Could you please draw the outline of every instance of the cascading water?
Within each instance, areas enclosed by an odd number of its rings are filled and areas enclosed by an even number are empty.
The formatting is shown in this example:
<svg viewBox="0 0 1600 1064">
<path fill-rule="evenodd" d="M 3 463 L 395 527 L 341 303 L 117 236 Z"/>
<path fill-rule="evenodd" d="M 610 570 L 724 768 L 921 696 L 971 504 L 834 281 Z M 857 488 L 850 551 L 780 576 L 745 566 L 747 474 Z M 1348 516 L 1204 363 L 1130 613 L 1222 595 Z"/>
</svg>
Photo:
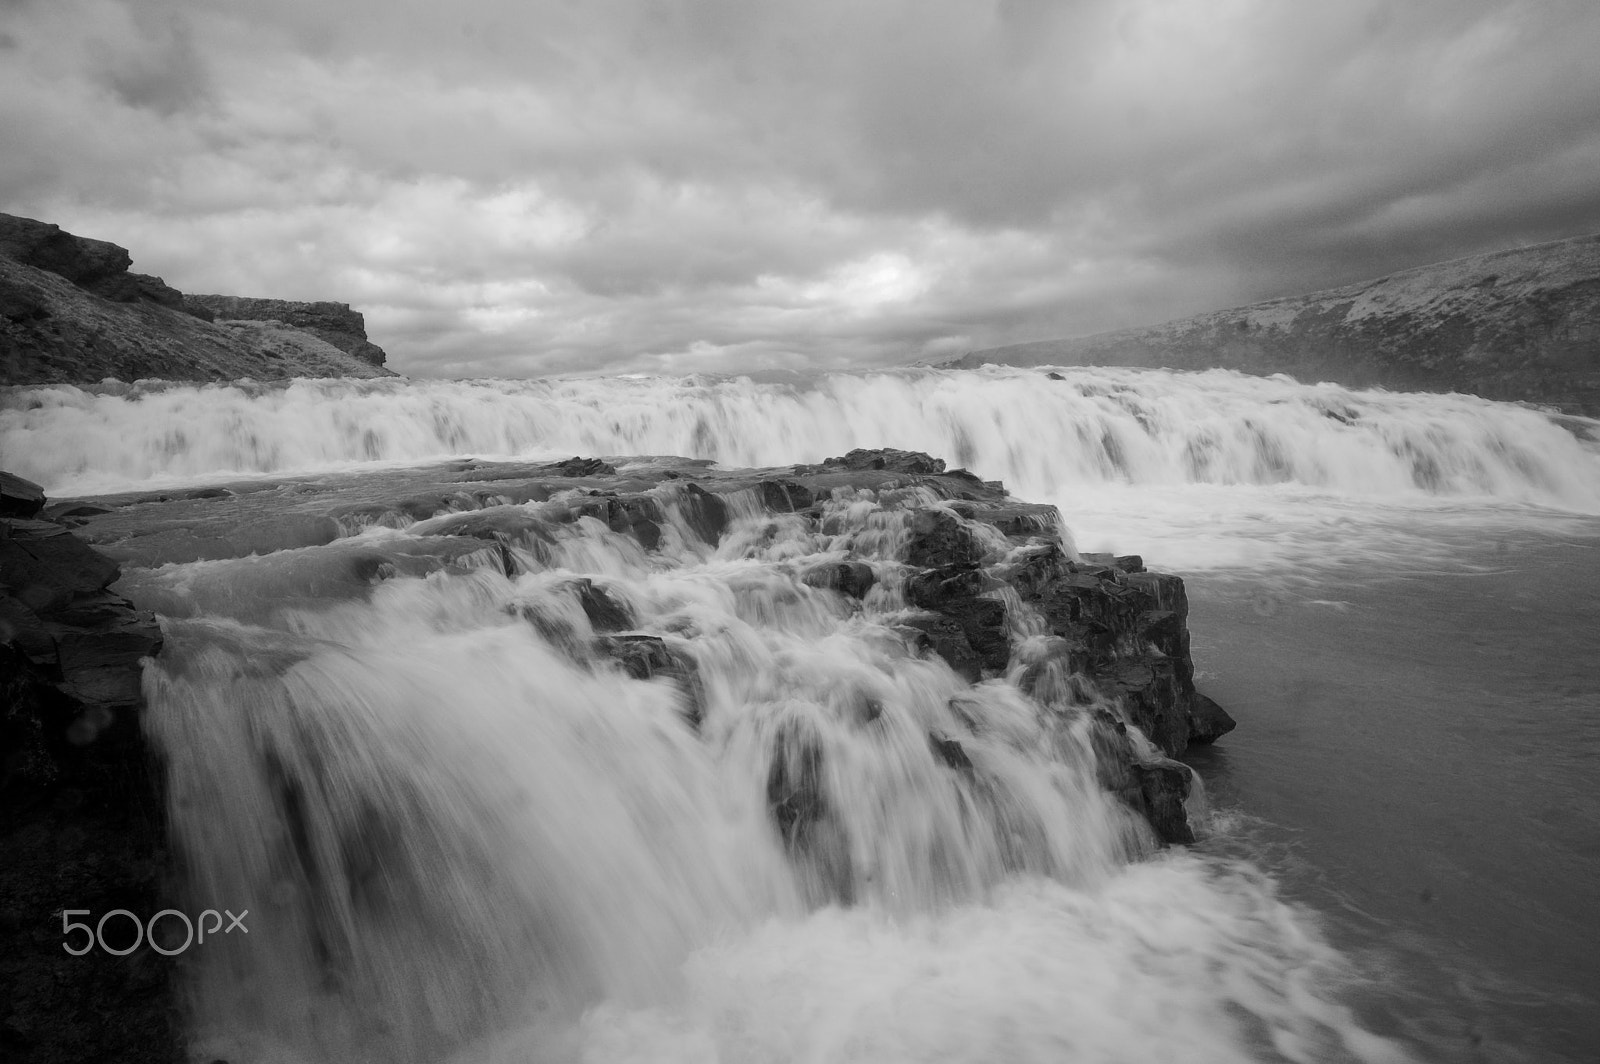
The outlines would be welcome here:
<svg viewBox="0 0 1600 1064">
<path fill-rule="evenodd" d="M 675 503 L 653 550 L 589 517 L 498 546 L 454 535 L 466 513 L 415 521 L 405 506 L 350 509 L 324 546 L 126 571 L 121 590 L 167 617 L 167 649 L 147 673 L 151 731 L 168 758 L 175 840 L 194 905 L 252 911 L 251 936 L 217 939 L 188 959 L 199 1053 L 235 1061 L 817 1060 L 1400 1061 L 1409 1053 L 1364 1028 L 1341 1001 L 1355 970 L 1258 864 L 1202 850 L 1154 852 L 1148 827 L 1096 782 L 1089 693 L 1068 683 L 1025 693 L 1017 675 L 970 685 L 939 660 L 912 652 L 898 627 L 905 532 L 893 498 L 842 493 L 820 532 L 733 495 L 737 522 L 715 547 Z M 0 401 L 0 466 L 66 492 L 150 490 L 299 471 L 309 477 L 259 496 L 281 509 L 379 481 L 402 498 L 410 464 L 449 457 L 677 454 L 735 466 L 786 465 L 882 444 L 924 450 L 1060 509 L 1079 547 L 1141 550 L 1158 564 L 1250 583 L 1260 617 L 1279 623 L 1284 582 L 1322 567 L 1313 606 L 1347 609 L 1352 576 L 1442 568 L 1494 538 L 1590 529 L 1600 508 L 1600 425 L 1467 397 L 1368 393 L 1225 373 L 988 370 L 841 375 L 793 385 L 698 379 L 453 382 L 349 381 L 14 390 Z M 807 564 L 838 561 L 844 540 L 878 578 L 859 605 L 800 579 Z M 450 502 L 524 529 L 546 506 L 490 495 Z M 1005 602 L 1018 662 L 1042 635 L 1013 597 Z M 626 620 L 598 616 L 590 587 Z M 241 507 L 256 486 L 235 480 Z"/>
<path fill-rule="evenodd" d="M 312 610 L 226 590 L 294 576 L 340 545 L 135 574 L 129 590 L 178 614 L 181 602 L 206 603 L 205 617 L 168 624 L 169 645 L 147 676 L 151 730 L 167 757 L 175 835 L 195 901 L 254 913 L 252 937 L 206 947 L 191 978 L 203 1050 L 237 1060 L 957 1060 L 1164 1059 L 1407 1060 L 1393 1044 L 1364 1032 L 1334 1000 L 1343 962 L 1257 872 L 1177 854 L 1153 860 L 1149 829 L 1101 787 L 1087 729 L 1090 707 L 1070 684 L 1025 695 L 1010 681 L 969 685 L 940 660 L 915 655 L 895 628 L 908 514 L 892 496 L 845 492 L 828 504 L 818 532 L 733 495 L 736 521 L 714 549 L 669 491 L 662 542 L 653 553 L 592 519 L 546 525 L 530 503 L 509 578 L 487 550 L 420 579 L 388 579 Z M 849 544 L 880 576 L 861 607 L 799 577 Z M 616 640 L 662 655 L 673 667 L 641 680 L 618 665 Z M 401 532 L 377 527 L 355 538 L 378 544 L 451 531 L 445 516 Z M 1023 616 L 1013 637 L 1037 638 Z"/>
<path fill-rule="evenodd" d="M 9 467 L 57 493 L 103 491 L 228 475 L 333 469 L 374 462 L 407 464 L 453 456 L 678 455 L 749 467 L 813 461 L 860 446 L 894 446 L 927 452 L 1004 482 L 1024 498 L 1044 498 L 1074 484 L 1289 485 L 1374 497 L 1481 496 L 1600 514 L 1600 434 L 1586 421 L 1590 446 L 1541 412 L 1467 397 L 1371 392 L 1215 371 L 1191 374 L 1097 368 L 1065 369 L 1057 381 L 1034 371 L 992 368 L 980 371 L 909 371 L 830 376 L 802 385 L 763 384 L 744 379 L 615 378 L 538 381 L 300 381 L 279 385 L 135 385 L 104 392 L 67 387 L 20 389 L 0 404 L 0 451 Z"/>
</svg>

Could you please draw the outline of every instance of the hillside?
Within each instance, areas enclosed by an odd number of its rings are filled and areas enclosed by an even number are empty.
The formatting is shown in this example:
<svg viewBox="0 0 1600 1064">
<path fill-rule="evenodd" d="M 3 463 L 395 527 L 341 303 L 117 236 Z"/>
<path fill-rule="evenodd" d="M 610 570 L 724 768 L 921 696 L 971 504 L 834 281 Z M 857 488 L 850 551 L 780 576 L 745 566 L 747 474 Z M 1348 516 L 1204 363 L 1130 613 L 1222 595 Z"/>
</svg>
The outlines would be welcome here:
<svg viewBox="0 0 1600 1064">
<path fill-rule="evenodd" d="M 190 381 L 308 377 L 388 377 L 383 350 L 367 340 L 362 316 L 343 304 L 294 302 L 213 296 L 186 296 L 155 277 L 132 273 L 129 252 L 115 244 L 76 236 L 44 222 L 0 213 L 0 385 L 64 383 L 89 384 L 109 377 L 127 381 L 145 378 Z"/>
<path fill-rule="evenodd" d="M 1076 338 L 1018 344 L 970 353 L 946 365 L 1115 365 L 1186 369 L 1227 368 L 1255 374 L 1286 373 L 1301 380 L 1431 391 L 1460 391 L 1496 399 L 1529 401 L 1600 417 L 1600 236 L 1589 236 L 1428 265 L 1357 284 L 1198 315 L 1161 324 Z"/>
</svg>

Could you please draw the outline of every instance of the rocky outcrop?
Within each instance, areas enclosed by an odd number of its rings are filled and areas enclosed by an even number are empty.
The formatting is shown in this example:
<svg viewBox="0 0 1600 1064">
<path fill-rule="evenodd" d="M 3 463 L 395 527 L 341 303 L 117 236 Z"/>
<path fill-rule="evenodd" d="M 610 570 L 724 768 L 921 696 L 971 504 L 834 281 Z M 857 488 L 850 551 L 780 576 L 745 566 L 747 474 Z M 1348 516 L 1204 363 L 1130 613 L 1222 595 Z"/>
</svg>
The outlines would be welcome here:
<svg viewBox="0 0 1600 1064">
<path fill-rule="evenodd" d="M 382 366 L 386 359 L 385 351 L 368 340 L 363 315 L 342 302 L 305 302 L 208 294 L 200 295 L 182 295 L 183 306 L 190 311 L 221 321 L 274 321 L 300 329 L 374 366 Z"/>
<path fill-rule="evenodd" d="M 1055 720 L 1083 720 L 1093 734 L 1104 786 L 1140 813 L 1164 842 L 1193 841 L 1185 809 L 1191 771 L 1177 760 L 1190 746 L 1214 741 L 1234 726 L 1224 711 L 1195 690 L 1187 624 L 1188 604 L 1182 579 L 1146 570 L 1140 558 L 1073 554 L 1063 540 L 1055 508 L 1021 502 L 994 484 L 916 452 L 860 451 L 815 465 L 753 471 L 714 471 L 688 459 L 569 459 L 557 463 L 459 462 L 424 470 L 374 472 L 337 483 L 321 477 L 311 492 L 291 480 L 107 497 L 63 508 L 62 515 L 111 556 L 134 566 L 260 554 L 324 543 L 375 524 L 409 528 L 408 544 L 438 543 L 437 556 L 490 556 L 508 575 L 546 563 L 565 526 L 590 520 L 652 552 L 673 535 L 715 550 L 756 514 L 795 522 L 836 549 L 794 562 L 795 585 L 839 594 L 849 610 L 868 611 L 914 653 L 939 659 L 968 682 L 1008 678 Z M 525 619 L 579 661 L 612 660 L 631 676 L 670 678 L 680 689 L 686 717 L 698 724 L 701 700 L 691 658 L 659 634 L 632 632 L 632 615 L 597 582 L 586 578 L 551 589 L 545 602 L 523 606 Z M 416 571 L 417 557 L 394 546 L 364 545 L 348 553 L 349 579 L 323 569 L 315 574 L 323 593 L 362 594 L 382 575 Z M 803 736 L 795 736 L 795 752 L 773 781 L 774 815 L 786 839 L 812 838 L 805 817 L 821 802 L 794 791 L 811 774 Z M 835 492 L 889 503 L 893 517 L 877 531 L 848 530 L 834 504 Z M 965 756 L 957 735 L 930 738 L 941 761 L 959 768 Z M 586 616 L 592 637 L 572 628 L 578 615 Z"/>
<path fill-rule="evenodd" d="M 55 522 L 43 519 L 44 494 L 27 482 L 0 472 L 0 691 L 3 774 L 0 778 L 0 899 L 0 1044 L 8 1061 L 100 1060 L 175 1061 L 181 1057 L 169 1016 L 170 961 L 146 944 L 122 957 L 98 949 L 77 957 L 63 951 L 62 910 L 88 910 L 94 918 L 118 908 L 148 917 L 159 911 L 165 861 L 159 798 L 140 727 L 142 659 L 159 651 L 162 636 L 153 618 L 108 590 L 120 568 Z M 107 938 L 131 931 L 108 923 Z"/>
<path fill-rule="evenodd" d="M 1571 413 L 1600 417 L 1600 236 L 1590 236 L 1424 266 L 1349 286 L 1213 312 L 1161 324 L 1077 338 L 1019 344 L 970 353 L 948 364 L 967 368 L 992 363 L 1011 365 L 1110 365 L 1181 369 L 1227 368 L 1255 374 L 1287 373 L 1303 381 L 1332 381 L 1350 386 L 1432 391 L 1461 391 L 1493 399 L 1526 401 L 1554 406 Z"/>
<path fill-rule="evenodd" d="M 326 314 L 306 316 L 313 324 L 305 329 L 279 319 L 269 322 L 213 323 L 214 313 L 203 303 L 192 301 L 157 277 L 129 272 L 129 251 L 109 242 L 76 236 L 47 223 L 0 213 L 0 385 L 68 383 L 91 384 L 109 377 L 118 379 L 217 380 L 386 375 L 383 352 L 366 339 L 362 317 L 340 304 L 283 304 L 330 309 Z"/>
</svg>

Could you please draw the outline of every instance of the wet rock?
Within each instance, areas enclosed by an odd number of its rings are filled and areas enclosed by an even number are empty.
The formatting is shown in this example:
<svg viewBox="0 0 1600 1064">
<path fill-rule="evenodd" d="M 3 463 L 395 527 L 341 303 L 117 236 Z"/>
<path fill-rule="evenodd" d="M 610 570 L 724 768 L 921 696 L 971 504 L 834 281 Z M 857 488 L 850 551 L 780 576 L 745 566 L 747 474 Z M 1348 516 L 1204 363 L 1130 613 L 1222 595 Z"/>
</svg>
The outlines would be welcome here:
<svg viewBox="0 0 1600 1064">
<path fill-rule="evenodd" d="M 863 562 L 839 562 L 816 565 L 806 570 L 800 579 L 804 584 L 816 588 L 837 591 L 853 599 L 862 599 L 876 582 L 876 575 L 870 564 Z"/>
<path fill-rule="evenodd" d="M 681 694 L 683 714 L 692 727 L 698 728 L 704 719 L 705 693 L 696 662 L 690 655 L 674 649 L 661 637 L 639 633 L 600 637 L 596 648 L 608 658 L 618 663 L 629 676 L 640 681 L 663 676 L 675 682 Z"/>
<path fill-rule="evenodd" d="M 99 592 L 110 584 L 119 573 L 116 563 L 93 549 L 59 525 L 30 519 L 0 521 L 0 581 L 10 594 L 35 612 L 43 614 L 65 607 L 79 595 Z"/>
<path fill-rule="evenodd" d="M 915 606 L 926 609 L 939 610 L 958 608 L 960 604 L 981 594 L 989 585 L 984 573 L 976 568 L 950 567 L 941 569 L 931 569 L 915 574 L 906 583 L 906 597 Z"/>
<path fill-rule="evenodd" d="M 575 515 L 590 516 L 602 521 L 614 532 L 633 536 L 645 550 L 655 550 L 661 541 L 660 522 L 663 516 L 655 499 L 644 495 L 621 496 L 608 492 L 594 492 L 591 497 L 594 501 L 574 502 L 571 512 Z"/>
<path fill-rule="evenodd" d="M 1223 708 L 1207 696 L 1197 692 L 1192 695 L 1188 713 L 1189 739 L 1190 744 L 1210 744 L 1234 729 L 1238 724 Z"/>
<path fill-rule="evenodd" d="M 617 632 L 634 627 L 635 621 L 630 611 L 603 589 L 598 587 L 588 578 L 580 578 L 572 582 L 573 590 L 584 613 L 596 633 Z"/>
<path fill-rule="evenodd" d="M 961 623 L 953 618 L 936 614 L 913 615 L 901 622 L 901 627 L 913 633 L 913 646 L 929 650 L 944 660 L 952 670 L 969 682 L 975 683 L 982 678 L 983 660 L 969 642 L 965 629 Z"/>
<path fill-rule="evenodd" d="M 969 773 L 973 771 L 973 765 L 960 741 L 930 732 L 928 736 L 930 746 L 936 759 L 952 769 Z"/>
<path fill-rule="evenodd" d="M 182 1059 L 167 988 L 172 963 L 145 945 L 126 956 L 68 956 L 36 916 L 71 906 L 101 913 L 118 908 L 149 915 L 164 908 L 159 873 L 166 866 L 159 771 L 148 757 L 140 724 L 142 659 L 159 651 L 162 635 L 153 617 L 105 589 L 117 577 L 117 566 L 58 525 L 25 517 L 0 520 L 0 824 L 0 983 L 5 986 L 0 1052 L 6 1059 L 56 1061 L 103 1059 L 174 1064 Z"/>
<path fill-rule="evenodd" d="M 824 755 L 819 737 L 807 726 L 792 721 L 780 729 L 774 739 L 766 789 L 769 813 L 812 901 L 851 904 L 855 899 L 853 863 L 848 839 L 831 808 L 824 776 Z"/>
<path fill-rule="evenodd" d="M 616 468 L 597 458 L 574 457 L 557 464 L 555 468 L 561 476 L 574 478 L 612 475 L 616 474 Z"/>
<path fill-rule="evenodd" d="M 1168 659 L 1121 660 L 1094 672 L 1095 682 L 1108 696 L 1120 699 L 1127 717 L 1158 747 L 1173 757 L 1183 752 L 1189 741 L 1189 698 L 1178 678 L 1175 663 Z"/>
<path fill-rule="evenodd" d="M 815 500 L 812 491 L 804 485 L 792 480 L 774 480 L 762 482 L 756 487 L 765 508 L 774 513 L 793 513 L 805 510 L 812 506 Z"/>
<path fill-rule="evenodd" d="M 1188 821 L 1184 804 L 1191 786 L 1191 768 L 1175 761 L 1165 760 L 1152 763 L 1136 763 L 1131 766 L 1144 806 L 1144 814 L 1161 841 L 1168 844 L 1192 844 L 1196 839 Z"/>
<path fill-rule="evenodd" d="M 769 810 L 786 845 L 792 847 L 802 844 L 813 827 L 828 811 L 822 780 L 822 752 L 819 740 L 797 726 L 782 729 L 777 737 L 767 779 L 766 790 Z"/>
<path fill-rule="evenodd" d="M 726 530 L 730 519 L 727 504 L 719 495 L 709 492 L 696 483 L 687 483 L 683 488 L 679 498 L 685 520 L 702 541 L 713 546 L 717 544 Z"/>
<path fill-rule="evenodd" d="M 976 567 L 982 560 L 985 552 L 956 516 L 941 509 L 922 509 L 913 513 L 905 560 L 906 564 L 920 568 Z"/>
<path fill-rule="evenodd" d="M 945 472 L 945 462 L 920 452 L 912 452 L 891 448 L 855 449 L 843 456 L 825 459 L 819 466 L 797 467 L 797 470 L 815 471 L 832 470 L 861 471 L 865 470 L 882 471 L 920 475 L 935 475 Z"/>
<path fill-rule="evenodd" d="M 1059 530 L 1059 512 L 1055 506 L 1009 501 L 1001 503 L 968 501 L 952 503 L 952 509 L 967 519 L 982 522 L 993 526 L 1009 537 L 1024 538 L 1035 536 L 1054 536 Z"/>
</svg>

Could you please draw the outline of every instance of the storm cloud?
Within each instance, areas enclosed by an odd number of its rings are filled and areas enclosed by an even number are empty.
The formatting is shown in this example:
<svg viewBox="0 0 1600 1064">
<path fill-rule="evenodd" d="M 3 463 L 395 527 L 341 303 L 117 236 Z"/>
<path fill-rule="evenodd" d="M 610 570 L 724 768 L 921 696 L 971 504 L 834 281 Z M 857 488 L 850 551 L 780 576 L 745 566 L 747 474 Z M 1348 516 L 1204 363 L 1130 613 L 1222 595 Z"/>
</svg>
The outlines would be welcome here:
<svg viewBox="0 0 1600 1064">
<path fill-rule="evenodd" d="M 1094 332 L 1359 279 L 1422 262 L 1600 230 L 1600 11 L 1590 0 L 1283 3 L 1272 0 L 811 0 L 584 1 L 234 0 L 0 0 L 0 207 L 132 248 L 136 266 L 186 290 L 347 301 L 363 310 L 396 369 L 415 375 L 526 375 L 574 371 L 748 371 L 892 364 L 1015 341 Z"/>
</svg>

